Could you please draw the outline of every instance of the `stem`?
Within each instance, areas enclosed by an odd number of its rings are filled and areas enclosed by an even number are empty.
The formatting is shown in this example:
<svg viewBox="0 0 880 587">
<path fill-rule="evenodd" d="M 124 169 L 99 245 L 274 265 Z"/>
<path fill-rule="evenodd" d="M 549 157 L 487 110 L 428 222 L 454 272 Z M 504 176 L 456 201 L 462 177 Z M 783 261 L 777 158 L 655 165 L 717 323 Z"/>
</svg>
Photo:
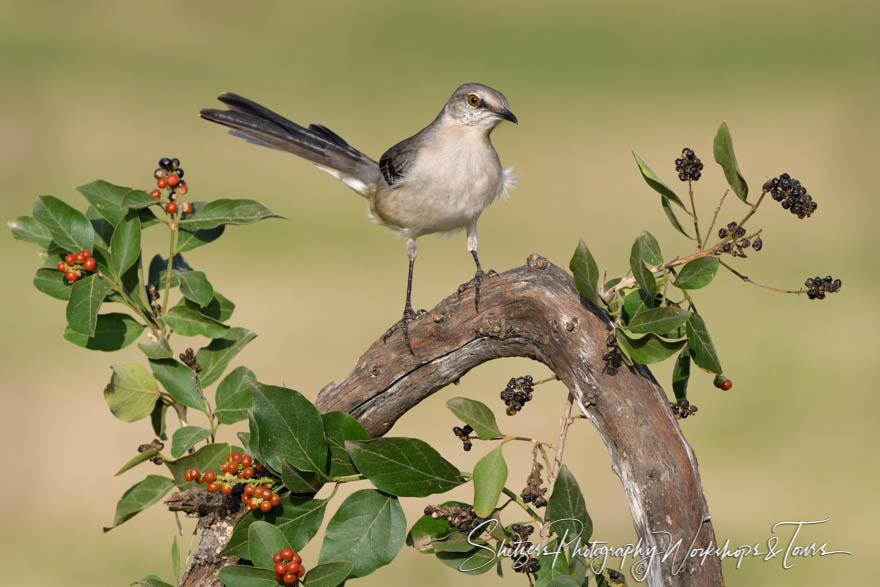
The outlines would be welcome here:
<svg viewBox="0 0 880 587">
<path fill-rule="evenodd" d="M 532 387 L 549 382 L 558 380 L 558 376 L 553 375 L 543 379 L 533 382 Z"/>
<path fill-rule="evenodd" d="M 790 290 L 782 289 L 770 286 L 757 282 L 742 274 L 726 263 L 722 260 L 719 259 L 720 264 L 731 272 L 745 282 L 767 290 L 789 294 L 802 294 L 808 291 L 803 289 L 795 290 Z"/>
<path fill-rule="evenodd" d="M 669 261 L 660 264 L 649 269 L 653 275 L 665 269 L 683 265 L 693 260 L 700 258 L 714 255 L 718 246 L 718 244 L 710 249 L 702 249 L 690 255 L 683 257 L 677 257 Z M 634 277 L 630 276 L 623 279 L 616 285 L 606 292 L 606 302 L 618 291 L 625 288 L 633 286 L 636 282 Z"/>
<path fill-rule="evenodd" d="M 197 391 L 205 403 L 207 412 L 206 413 L 209 419 L 209 423 L 211 428 L 211 442 L 213 443 L 215 440 L 216 431 L 219 425 L 219 422 L 215 423 L 214 414 L 209 401 L 202 390 L 197 373 L 193 370 L 193 380 Z"/>
<path fill-rule="evenodd" d="M 170 240 L 169 253 L 166 271 L 166 282 L 164 290 L 164 295 L 163 299 L 162 310 L 166 312 L 171 284 L 172 268 L 172 264 L 175 250 L 178 231 L 178 227 L 175 221 L 177 212 L 172 218 L 172 221 L 168 224 L 170 232 Z"/>
<path fill-rule="evenodd" d="M 328 480 L 338 483 L 336 484 L 342 483 L 362 480 L 366 478 L 363 474 L 354 474 L 353 475 L 333 477 Z"/>
<path fill-rule="evenodd" d="M 99 271 L 97 274 L 100 278 L 111 284 L 112 290 L 122 296 L 127 306 L 142 318 L 146 324 L 152 331 L 154 335 L 158 338 L 161 333 L 157 328 L 158 326 L 134 301 L 124 290 L 123 288 Z"/>
<path fill-rule="evenodd" d="M 523 502 L 521 497 L 516 494 L 505 486 L 502 490 L 503 493 L 513 500 L 518 505 L 529 514 L 532 519 L 537 523 L 542 524 L 543 522 L 540 516 L 529 506 Z"/>
<path fill-rule="evenodd" d="M 729 189 L 726 189 L 722 195 L 713 216 L 712 222 L 708 230 L 704 242 L 700 246 L 700 248 L 704 248 L 707 243 L 716 223 L 717 219 L 726 197 L 729 193 Z"/>
<path fill-rule="evenodd" d="M 740 221 L 739 226 L 743 226 L 754 214 L 760 205 L 764 198 L 767 193 L 766 191 L 762 191 L 762 192 L 758 199 L 744 218 Z"/>
<path fill-rule="evenodd" d="M 700 244 L 702 241 L 700 234 L 697 212 L 695 206 L 695 204 L 692 187 L 692 181 L 688 179 L 688 187 L 691 206 L 692 212 L 693 222 L 695 230 L 696 236 L 696 240 L 698 245 L 698 249 L 701 248 Z"/>
<path fill-rule="evenodd" d="M 574 397 L 569 393 L 566 404 L 561 420 L 561 424 L 559 438 L 559 444 L 555 456 L 554 464 L 548 475 L 547 482 L 548 487 L 553 487 L 562 465 L 563 455 L 569 427 L 573 420 L 571 414 L 574 403 Z"/>
</svg>

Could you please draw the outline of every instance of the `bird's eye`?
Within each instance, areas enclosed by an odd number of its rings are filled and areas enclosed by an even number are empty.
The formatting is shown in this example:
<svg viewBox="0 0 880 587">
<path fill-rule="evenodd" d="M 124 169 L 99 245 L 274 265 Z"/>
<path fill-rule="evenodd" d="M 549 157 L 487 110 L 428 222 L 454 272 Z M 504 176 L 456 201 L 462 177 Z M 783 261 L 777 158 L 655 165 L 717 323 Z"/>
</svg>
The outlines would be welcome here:
<svg viewBox="0 0 880 587">
<path fill-rule="evenodd" d="M 481 100 L 478 96 L 474 94 L 470 94 L 467 99 L 469 105 L 473 107 L 477 107 L 481 105 Z"/>
</svg>

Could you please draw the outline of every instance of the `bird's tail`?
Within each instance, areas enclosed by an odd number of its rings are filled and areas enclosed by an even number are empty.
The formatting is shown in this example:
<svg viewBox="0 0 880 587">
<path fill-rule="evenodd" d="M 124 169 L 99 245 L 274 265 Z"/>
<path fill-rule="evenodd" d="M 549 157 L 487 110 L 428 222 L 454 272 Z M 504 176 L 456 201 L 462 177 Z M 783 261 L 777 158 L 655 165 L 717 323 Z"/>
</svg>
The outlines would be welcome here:
<svg viewBox="0 0 880 587">
<path fill-rule="evenodd" d="M 218 99 L 228 106 L 230 110 L 202 109 L 199 114 L 202 118 L 230 128 L 232 133 L 262 145 L 286 151 L 302 157 L 337 178 L 362 195 L 371 197 L 382 178 L 377 162 L 352 147 L 336 133 L 319 124 L 310 124 L 307 129 L 246 98 L 227 92 L 219 95 Z"/>
</svg>

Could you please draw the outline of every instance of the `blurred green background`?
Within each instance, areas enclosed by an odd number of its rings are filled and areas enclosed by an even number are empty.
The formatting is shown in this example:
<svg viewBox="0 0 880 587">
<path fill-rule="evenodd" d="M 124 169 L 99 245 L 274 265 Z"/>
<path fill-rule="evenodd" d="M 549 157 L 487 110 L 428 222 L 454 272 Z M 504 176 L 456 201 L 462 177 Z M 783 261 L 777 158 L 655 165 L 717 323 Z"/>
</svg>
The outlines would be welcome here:
<svg viewBox="0 0 880 587">
<path fill-rule="evenodd" d="M 687 253 L 690 245 L 670 228 L 631 159 L 634 148 L 677 190 L 672 161 L 683 146 L 691 146 L 708 165 L 697 191 L 698 210 L 708 217 L 726 184 L 711 155 L 711 138 L 723 118 L 731 127 L 741 167 L 755 191 L 766 178 L 787 170 L 807 184 L 820 206 L 817 215 L 800 223 L 769 200 L 754 223 L 764 228 L 764 251 L 736 264 L 756 280 L 796 288 L 807 275 L 832 273 L 845 281 L 842 292 L 820 303 L 758 290 L 724 274 L 697 297 L 734 388 L 721 393 L 703 373 L 692 379 L 691 396 L 701 412 L 682 426 L 696 453 L 717 536 L 734 544 L 765 543 L 775 521 L 830 519 L 828 524 L 803 532 L 800 543 L 823 542 L 854 555 L 799 560 L 787 571 L 778 560 L 724 564 L 728 585 L 867 585 L 877 548 L 877 391 L 873 334 L 878 327 L 875 235 L 879 211 L 873 174 L 877 152 L 880 56 L 878 3 L 745 0 L 736 3 L 580 2 L 299 2 L 0 2 L 0 169 L 3 217 L 29 214 L 34 196 L 51 193 L 77 205 L 84 203 L 72 188 L 97 178 L 147 188 L 160 155 L 181 157 L 193 198 L 255 197 L 288 219 L 230 231 L 216 244 L 188 254 L 191 265 L 208 272 L 216 288 L 239 304 L 232 322 L 261 334 L 238 358 L 264 381 L 296 387 L 312 399 L 325 383 L 345 377 L 365 348 L 400 315 L 407 264 L 402 241 L 366 221 L 361 197 L 288 154 L 253 147 L 196 117 L 223 89 L 242 93 L 302 122 L 323 122 L 373 157 L 430 122 L 457 84 L 478 80 L 504 91 L 521 124 L 501 126 L 492 137 L 505 165 L 515 164 L 521 180 L 510 201 L 491 207 L 480 221 L 481 259 L 499 271 L 521 264 L 533 250 L 564 266 L 581 236 L 611 276 L 625 271 L 631 240 L 644 228 L 656 234 L 667 256 Z M 14 241 L 3 235 L 2 360 L 4 515 L 0 560 L 6 585 L 122 585 L 152 572 L 171 579 L 169 545 L 178 525 L 158 506 L 104 536 L 120 494 L 145 474 L 145 468 L 114 478 L 111 474 L 150 436 L 147 424 L 126 425 L 111 417 L 101 396 L 111 364 L 140 359 L 137 348 L 113 355 L 89 352 L 62 340 L 64 306 L 34 290 L 30 282 L 38 262 L 32 246 Z M 518 418 L 504 418 L 497 394 L 511 376 L 549 373 L 543 365 L 510 359 L 483 366 L 404 417 L 392 433 L 424 437 L 468 471 L 486 447 L 464 454 L 449 429 L 457 422 L 443 407 L 447 398 L 464 394 L 488 401 L 511 432 L 552 441 L 565 398 L 560 384 L 546 384 Z M 636 540 L 621 486 L 611 471 L 608 452 L 587 423 L 572 429 L 566 456 L 584 490 L 598 539 L 620 544 Z M 427 309 L 472 275 L 472 262 L 460 236 L 421 239 L 413 303 Z M 394 564 L 357 583 L 365 585 L 500 583 L 492 574 L 469 580 L 405 547 Z M 509 446 L 510 485 L 525 484 L 528 448 Z M 725 222 L 742 216 L 743 205 L 731 196 L 720 216 Z M 427 502 L 413 499 L 404 502 L 410 522 Z M 164 251 L 164 235 L 154 228 L 149 253 Z M 314 565 L 318 550 L 309 546 L 303 560 Z M 522 585 L 524 578 L 508 573 L 503 583 Z M 666 385 L 669 367 L 654 370 Z M 187 546 L 193 523 L 183 519 Z"/>
</svg>

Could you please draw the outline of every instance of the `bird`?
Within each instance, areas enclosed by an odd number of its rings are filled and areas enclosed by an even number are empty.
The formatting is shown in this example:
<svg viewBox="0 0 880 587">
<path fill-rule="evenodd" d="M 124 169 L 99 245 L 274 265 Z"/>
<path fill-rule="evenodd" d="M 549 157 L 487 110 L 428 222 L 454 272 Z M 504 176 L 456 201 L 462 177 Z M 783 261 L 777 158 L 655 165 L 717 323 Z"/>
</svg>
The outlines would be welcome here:
<svg viewBox="0 0 880 587">
<path fill-rule="evenodd" d="M 199 111 L 202 118 L 229 128 L 230 133 L 255 143 L 297 155 L 325 171 L 368 200 L 368 215 L 373 221 L 390 229 L 404 238 L 409 263 L 405 304 L 402 318 L 384 334 L 384 341 L 400 326 L 409 352 L 414 355 L 407 324 L 419 315 L 413 310 L 411 300 L 414 264 L 418 252 L 416 238 L 433 233 L 449 234 L 465 230 L 467 247 L 477 267 L 474 278 L 459 287 L 458 296 L 473 283 L 475 291 L 475 309 L 479 311 L 480 286 L 484 278 L 495 273 L 483 271 L 478 254 L 477 223 L 483 210 L 514 186 L 513 167 L 504 168 L 490 139 L 491 132 L 503 121 L 519 123 L 502 93 L 482 83 L 465 83 L 457 88 L 431 123 L 414 135 L 393 145 L 376 161 L 355 148 L 326 126 L 314 123 L 304 127 L 247 98 L 228 92 L 221 93 L 217 99 L 227 106 L 226 110 L 207 108 Z"/>
</svg>

